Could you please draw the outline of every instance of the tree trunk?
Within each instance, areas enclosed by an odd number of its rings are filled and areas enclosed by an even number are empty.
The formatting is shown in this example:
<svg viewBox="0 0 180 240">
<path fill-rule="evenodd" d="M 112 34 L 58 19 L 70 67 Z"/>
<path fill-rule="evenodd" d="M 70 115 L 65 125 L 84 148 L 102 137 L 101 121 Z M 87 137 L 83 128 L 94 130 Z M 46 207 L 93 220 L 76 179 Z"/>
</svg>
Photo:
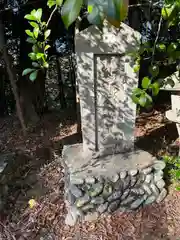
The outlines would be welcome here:
<svg viewBox="0 0 180 240">
<path fill-rule="evenodd" d="M 23 132 L 24 136 L 26 133 L 26 127 L 25 125 L 23 116 L 20 104 L 20 101 L 18 93 L 17 88 L 15 81 L 15 74 L 13 72 L 12 66 L 12 62 L 9 56 L 8 55 L 7 49 L 5 44 L 4 31 L 4 26 L 0 19 L 0 47 L 2 50 L 4 60 L 6 65 L 7 71 L 9 78 L 12 89 L 16 103 L 17 114 L 20 121 L 20 122 Z"/>
</svg>

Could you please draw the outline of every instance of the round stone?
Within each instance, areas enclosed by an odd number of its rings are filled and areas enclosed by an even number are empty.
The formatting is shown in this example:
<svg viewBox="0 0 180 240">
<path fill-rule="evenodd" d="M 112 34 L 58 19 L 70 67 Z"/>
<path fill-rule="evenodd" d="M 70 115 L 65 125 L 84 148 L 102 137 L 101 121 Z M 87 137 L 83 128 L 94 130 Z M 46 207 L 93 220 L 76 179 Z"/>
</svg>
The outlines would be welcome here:
<svg viewBox="0 0 180 240">
<path fill-rule="evenodd" d="M 128 205 L 132 203 L 134 201 L 135 197 L 133 196 L 128 196 L 128 198 L 124 199 L 121 203 L 121 205 Z"/>
<path fill-rule="evenodd" d="M 91 204 L 92 203 L 97 205 L 105 203 L 104 202 L 104 198 L 99 196 L 99 197 L 94 198 L 91 200 Z"/>
<path fill-rule="evenodd" d="M 164 161 L 160 160 L 162 161 L 158 160 L 160 161 L 155 161 L 153 167 L 155 170 L 163 170 L 164 169 L 166 165 Z"/>
<path fill-rule="evenodd" d="M 110 177 L 110 180 L 114 183 L 116 183 L 119 179 L 119 175 L 118 174 L 114 174 L 114 175 Z"/>
<path fill-rule="evenodd" d="M 127 171 L 123 171 L 121 172 L 120 173 L 120 177 L 121 179 L 125 179 L 127 175 Z"/>
<path fill-rule="evenodd" d="M 129 173 L 131 176 L 136 176 L 138 174 L 138 170 L 136 169 L 132 170 L 130 170 Z"/>
<path fill-rule="evenodd" d="M 149 175 L 146 175 L 145 181 L 146 183 L 150 183 L 153 178 L 153 175 L 151 174 L 147 174 Z"/>
<path fill-rule="evenodd" d="M 156 199 L 157 198 L 153 195 L 151 196 L 149 196 L 144 203 L 146 205 L 153 203 Z"/>
<path fill-rule="evenodd" d="M 97 209 L 97 210 L 100 214 L 104 213 L 107 209 L 109 204 L 108 202 L 105 203 L 100 205 Z"/>
<path fill-rule="evenodd" d="M 108 197 L 108 201 L 110 202 L 116 200 L 120 198 L 122 194 L 122 191 L 118 191 L 114 192 L 111 196 Z"/>
<path fill-rule="evenodd" d="M 84 206 L 80 209 L 84 212 L 86 212 L 91 210 L 94 209 L 94 205 L 92 204 L 88 204 Z"/>
<path fill-rule="evenodd" d="M 91 197 L 95 197 L 99 195 L 101 192 L 102 194 L 103 188 L 103 184 L 99 183 L 95 183 L 97 184 L 93 184 L 91 189 L 89 190 L 89 194 Z"/>
<path fill-rule="evenodd" d="M 146 174 L 144 175 L 151 173 L 152 171 L 152 167 L 148 167 L 142 170 L 143 174 Z"/>
<path fill-rule="evenodd" d="M 144 198 L 140 198 L 136 200 L 132 203 L 131 202 L 130 208 L 134 210 L 138 208 L 143 204 L 144 200 Z"/>
<path fill-rule="evenodd" d="M 145 193 L 146 191 L 148 195 L 151 195 L 152 193 L 151 189 L 149 188 L 150 187 L 145 184 L 142 185 L 144 186 L 142 186 L 145 191 Z"/>
<path fill-rule="evenodd" d="M 165 181 L 162 179 L 156 182 L 157 187 L 160 189 L 160 190 L 164 188 L 165 184 Z"/>
<path fill-rule="evenodd" d="M 89 214 L 85 215 L 84 220 L 87 221 L 94 221 L 98 219 L 99 215 L 99 213 L 98 212 L 94 212 L 92 213 L 87 213 Z"/>
<path fill-rule="evenodd" d="M 102 195 L 106 198 L 112 194 L 113 190 L 112 186 L 109 184 L 105 184 L 104 187 Z"/>
<path fill-rule="evenodd" d="M 123 188 L 123 183 L 121 179 L 119 179 L 114 185 L 114 189 L 117 190 L 122 190 Z"/>
<path fill-rule="evenodd" d="M 146 192 L 142 189 L 140 188 L 133 188 L 135 189 L 131 189 L 131 193 L 133 193 L 137 195 L 142 195 Z"/>
<path fill-rule="evenodd" d="M 71 185 L 70 188 L 71 193 L 77 198 L 81 197 L 83 194 L 81 190 L 75 185 Z"/>
<path fill-rule="evenodd" d="M 122 179 L 123 183 L 123 188 L 125 191 L 128 187 L 132 186 L 130 184 L 131 179 L 130 176 L 128 176 L 124 179 Z"/>
<path fill-rule="evenodd" d="M 94 177 L 88 176 L 87 178 L 86 176 L 85 182 L 88 184 L 94 184 L 96 180 Z"/>
<path fill-rule="evenodd" d="M 131 178 L 131 181 L 130 186 L 133 187 L 135 187 L 133 186 L 137 183 L 137 179 L 136 176 L 135 176 Z"/>
<path fill-rule="evenodd" d="M 79 208 L 90 202 L 90 198 L 89 195 L 85 194 L 87 195 L 83 195 L 85 196 L 79 198 L 78 200 L 77 198 L 76 205 L 78 208 Z"/>
<path fill-rule="evenodd" d="M 163 171 L 161 170 L 159 171 L 155 171 L 154 174 L 154 181 L 156 182 L 162 179 L 164 174 L 163 175 Z"/>
<path fill-rule="evenodd" d="M 73 178 L 75 177 L 71 178 L 70 179 L 71 184 L 76 185 L 80 185 L 84 183 L 84 179 L 78 178 Z"/>
<path fill-rule="evenodd" d="M 117 210 L 119 206 L 120 202 L 120 200 L 117 200 L 109 204 L 108 211 L 109 212 L 113 212 Z"/>
<path fill-rule="evenodd" d="M 75 225 L 77 221 L 79 216 L 80 216 L 80 212 L 74 207 L 71 207 L 69 210 L 69 211 L 65 219 L 65 224 L 70 226 L 74 226 Z"/>
<path fill-rule="evenodd" d="M 163 201 L 167 195 L 167 190 L 164 188 L 163 188 L 158 197 L 156 200 L 157 203 L 159 203 Z"/>
<path fill-rule="evenodd" d="M 154 185 L 156 184 L 151 184 L 150 186 L 154 194 L 157 196 L 159 195 L 159 189 Z"/>
<path fill-rule="evenodd" d="M 121 201 L 122 200 L 126 199 L 130 192 L 130 189 L 127 189 L 127 191 L 126 189 L 121 197 Z"/>
</svg>

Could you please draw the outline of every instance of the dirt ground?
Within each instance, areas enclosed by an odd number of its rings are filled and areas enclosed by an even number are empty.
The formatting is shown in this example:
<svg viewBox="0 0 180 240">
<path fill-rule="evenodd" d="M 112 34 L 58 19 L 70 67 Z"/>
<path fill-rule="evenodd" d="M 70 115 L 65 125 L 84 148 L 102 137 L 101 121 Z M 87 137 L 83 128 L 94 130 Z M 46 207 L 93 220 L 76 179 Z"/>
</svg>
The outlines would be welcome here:
<svg viewBox="0 0 180 240">
<path fill-rule="evenodd" d="M 157 240 L 161 239 L 168 240 L 176 240 L 180 239 L 180 192 L 175 191 L 173 186 L 168 186 L 169 193 L 167 199 L 162 203 L 149 206 L 133 213 L 115 213 L 111 215 L 103 217 L 96 222 L 88 223 L 78 223 L 73 227 L 66 226 L 64 222 L 66 210 L 63 199 L 64 184 L 63 179 L 63 170 L 60 157 L 61 151 L 64 144 L 71 144 L 83 141 L 80 133 L 77 133 L 77 126 L 75 118 L 67 114 L 60 114 L 52 113 L 46 115 L 35 129 L 29 129 L 28 135 L 24 137 L 20 129 L 18 121 L 13 117 L 8 118 L 0 121 L 0 152 L 20 152 L 27 156 L 30 160 L 25 164 L 19 167 L 19 175 L 12 186 L 8 198 L 7 204 L 0 216 L 0 240 L 86 240 Z M 137 146 L 152 153 L 153 155 L 158 156 L 168 153 L 168 145 L 177 138 L 177 132 L 174 124 L 169 123 L 165 120 L 164 113 L 170 106 L 162 105 L 157 107 L 151 114 L 141 113 L 137 119 L 135 134 L 137 138 Z M 28 205 L 28 201 L 33 198 L 37 203 L 31 210 Z"/>
</svg>

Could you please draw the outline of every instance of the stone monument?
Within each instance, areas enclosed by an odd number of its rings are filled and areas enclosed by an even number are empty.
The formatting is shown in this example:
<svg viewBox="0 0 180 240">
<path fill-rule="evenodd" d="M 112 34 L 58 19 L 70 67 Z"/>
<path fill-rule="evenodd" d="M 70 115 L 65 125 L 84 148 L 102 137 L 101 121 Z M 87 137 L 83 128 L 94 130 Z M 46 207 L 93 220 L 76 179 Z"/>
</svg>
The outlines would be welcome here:
<svg viewBox="0 0 180 240">
<path fill-rule="evenodd" d="M 163 170 L 165 166 L 164 162 L 155 160 L 149 153 L 134 148 L 134 134 L 136 115 L 136 105 L 132 102 L 131 97 L 132 90 L 138 85 L 138 76 L 133 70 L 134 63 L 132 57 L 127 53 L 137 50 L 140 34 L 132 29 L 127 25 L 122 23 L 120 29 L 116 29 L 105 22 L 102 32 L 96 26 L 92 26 L 76 35 L 77 75 L 77 81 L 79 89 L 83 143 L 64 147 L 62 156 L 65 170 L 65 193 L 68 212 L 66 219 L 66 224 L 74 224 L 78 218 L 86 220 L 94 220 L 102 214 L 118 210 L 123 211 L 130 211 L 135 210 L 144 205 L 154 202 L 163 200 L 166 195 L 165 184 L 163 180 Z"/>
</svg>

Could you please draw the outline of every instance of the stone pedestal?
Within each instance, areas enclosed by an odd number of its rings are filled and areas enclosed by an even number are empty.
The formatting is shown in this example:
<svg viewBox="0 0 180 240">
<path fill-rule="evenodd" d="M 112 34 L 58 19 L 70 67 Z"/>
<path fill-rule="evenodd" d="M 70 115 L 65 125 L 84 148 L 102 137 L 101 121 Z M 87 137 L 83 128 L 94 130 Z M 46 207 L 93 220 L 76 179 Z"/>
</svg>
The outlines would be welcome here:
<svg viewBox="0 0 180 240">
<path fill-rule="evenodd" d="M 117 210 L 124 211 L 131 211 L 153 202 L 159 202 L 163 200 L 167 193 L 166 189 L 164 188 L 165 184 L 163 177 L 163 170 L 166 164 L 162 161 L 158 161 L 145 151 L 140 150 L 101 157 L 95 159 L 91 156 L 84 153 L 82 144 L 66 146 L 63 151 L 63 159 L 66 179 L 65 180 L 65 190 L 66 201 L 68 208 L 68 214 L 66 218 L 66 223 L 72 225 L 80 218 L 84 220 L 94 220 L 102 214 L 113 212 Z"/>
</svg>

